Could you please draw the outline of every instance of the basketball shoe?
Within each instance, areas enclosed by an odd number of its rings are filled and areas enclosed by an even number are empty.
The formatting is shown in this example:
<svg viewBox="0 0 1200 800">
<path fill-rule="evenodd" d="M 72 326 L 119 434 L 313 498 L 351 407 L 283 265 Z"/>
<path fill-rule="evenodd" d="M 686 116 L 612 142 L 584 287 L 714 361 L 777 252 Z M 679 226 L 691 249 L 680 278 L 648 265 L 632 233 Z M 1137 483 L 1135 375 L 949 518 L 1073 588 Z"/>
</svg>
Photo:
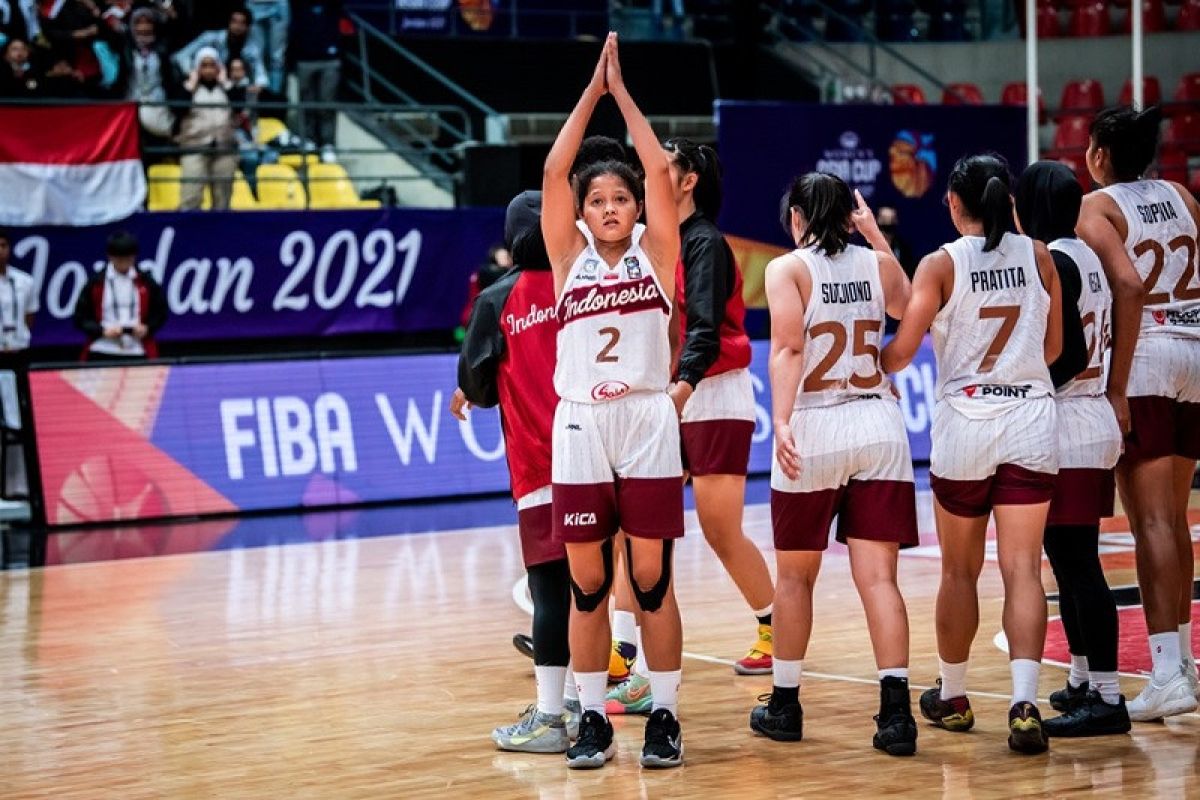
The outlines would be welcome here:
<svg viewBox="0 0 1200 800">
<path fill-rule="evenodd" d="M 1009 731 L 1008 744 L 1011 750 L 1025 754 L 1038 754 L 1048 751 L 1049 742 L 1037 707 L 1030 702 L 1020 702 L 1011 707 L 1009 713 Z"/>
<path fill-rule="evenodd" d="M 608 674 L 608 683 L 619 683 L 627 679 L 637 659 L 637 646 L 633 643 L 613 639 Z"/>
<path fill-rule="evenodd" d="M 916 754 L 917 727 L 911 712 L 911 702 L 907 679 L 896 677 L 887 677 L 881 680 L 880 695 L 880 712 L 875 717 L 877 731 L 873 738 L 873 746 L 895 756 L 906 756 Z"/>
<path fill-rule="evenodd" d="M 606 713 L 610 715 L 633 714 L 649 714 L 652 709 L 652 695 L 648 678 L 632 672 L 627 680 L 610 689 L 606 697 Z"/>
<path fill-rule="evenodd" d="M 940 699 L 940 689 L 942 682 L 939 677 L 936 686 L 922 693 L 919 704 L 922 715 L 937 726 L 952 732 L 967 732 L 974 726 L 975 719 L 967 696 L 956 697 L 945 700 Z"/>
<path fill-rule="evenodd" d="M 680 766 L 683 762 L 684 752 L 680 725 L 672 712 L 664 708 L 660 708 L 652 713 L 646 725 L 644 744 L 640 761 L 642 767 L 655 768 L 667 768 Z"/>
<path fill-rule="evenodd" d="M 1063 688 L 1051 693 L 1049 697 L 1050 705 L 1056 710 L 1067 713 L 1086 703 L 1090 687 L 1089 682 L 1085 681 L 1078 687 L 1072 687 L 1068 681 Z"/>
<path fill-rule="evenodd" d="M 512 642 L 515 649 L 521 654 L 530 659 L 534 658 L 533 644 L 531 636 L 521 633 L 513 635 Z"/>
<path fill-rule="evenodd" d="M 566 750 L 567 766 L 572 769 L 599 769 L 615 755 L 616 747 L 613 738 L 613 729 L 611 723 L 602 715 L 594 711 L 586 711 L 581 718 L 578 738 L 575 744 Z"/>
<path fill-rule="evenodd" d="M 1200 702 L 1200 673 L 1198 673 L 1197 663 L 1193 660 L 1189 658 L 1183 661 L 1185 672 L 1193 691 L 1193 696 Z"/>
<path fill-rule="evenodd" d="M 1096 691 L 1088 692 L 1085 702 L 1079 704 L 1061 716 L 1048 719 L 1042 723 L 1047 736 L 1064 738 L 1102 736 L 1128 733 L 1131 728 L 1131 722 L 1124 697 L 1120 696 L 1116 704 L 1106 703 Z"/>
<path fill-rule="evenodd" d="M 1186 667 L 1181 663 L 1177 671 L 1160 684 L 1158 674 L 1152 673 L 1151 678 L 1138 696 L 1128 703 L 1128 714 L 1133 721 L 1151 721 L 1196 710 L 1197 703 Z"/>
<path fill-rule="evenodd" d="M 751 729 L 775 741 L 801 741 L 803 731 L 803 712 L 800 703 L 778 703 L 773 693 L 758 696 L 761 704 L 753 709 L 750 716 L 750 725 Z"/>
<path fill-rule="evenodd" d="M 564 723 L 569 739 L 574 740 L 578 738 L 580 724 L 582 713 L 582 708 L 579 699 L 564 699 L 564 711 L 563 715 Z"/>
<path fill-rule="evenodd" d="M 569 741 L 563 717 L 538 712 L 536 705 L 530 705 L 526 709 L 519 721 L 513 725 L 498 727 L 492 732 L 492 738 L 497 747 L 502 750 L 533 753 L 559 753 L 566 752 L 569 745 Z"/>
<path fill-rule="evenodd" d="M 736 673 L 742 675 L 753 675 L 768 674 L 772 672 L 773 665 L 772 652 L 772 625 L 758 624 L 758 640 L 744 657 L 735 663 L 733 668 Z"/>
</svg>

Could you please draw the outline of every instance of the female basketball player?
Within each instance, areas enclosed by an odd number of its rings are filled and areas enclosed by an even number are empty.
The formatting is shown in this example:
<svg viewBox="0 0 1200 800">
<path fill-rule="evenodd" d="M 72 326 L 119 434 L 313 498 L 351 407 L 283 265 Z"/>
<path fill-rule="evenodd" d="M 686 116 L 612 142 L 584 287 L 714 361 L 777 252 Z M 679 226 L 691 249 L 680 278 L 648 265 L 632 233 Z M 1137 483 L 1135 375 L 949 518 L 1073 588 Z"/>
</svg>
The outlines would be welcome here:
<svg viewBox="0 0 1200 800">
<path fill-rule="evenodd" d="M 1112 470 L 1121 452 L 1121 434 L 1111 406 L 1104 396 L 1104 359 L 1110 327 L 1111 292 L 1097 255 L 1075 235 L 1083 192 L 1073 172 L 1061 163 L 1044 161 L 1033 164 L 1021 174 L 1014 196 L 1019 231 L 1048 245 L 1062 286 L 1063 318 L 1063 354 L 1048 368 L 1056 390 L 1059 469 L 1045 531 L 1044 546 L 1059 585 L 1060 613 L 1072 655 L 1067 687 L 1050 695 L 1051 704 L 1065 715 L 1044 721 L 1049 736 L 1089 736 L 1124 733 L 1130 729 L 1130 719 L 1119 689 L 1117 667 L 1118 613 L 1100 563 L 1098 545 L 1100 518 L 1113 515 L 1114 484 Z"/>
<path fill-rule="evenodd" d="M 1161 114 L 1155 106 L 1139 113 L 1128 107 L 1103 110 L 1092 123 L 1087 162 L 1091 177 L 1104 188 L 1085 197 L 1078 233 L 1095 250 L 1114 288 L 1114 341 L 1107 391 L 1125 435 L 1125 451 L 1117 468 L 1117 483 L 1135 540 L 1138 576 L 1153 661 L 1152 679 L 1127 708 L 1133 721 L 1151 720 L 1195 710 L 1199 691 L 1191 645 L 1191 613 L 1194 561 L 1186 514 L 1192 479 L 1200 452 L 1200 283 L 1197 279 L 1197 232 L 1200 208 L 1187 190 L 1173 182 L 1140 178 L 1155 156 Z"/>
<path fill-rule="evenodd" d="M 772 351 L 770 365 L 775 442 L 771 505 L 778 573 L 775 601 L 774 686 L 768 703 L 752 710 L 750 728 L 778 741 L 796 741 L 802 738 L 802 711 L 799 701 L 801 666 L 812 630 L 812 592 L 834 516 L 838 518 L 837 539 L 848 544 L 853 578 L 865 610 L 882 687 L 874 746 L 893 755 L 912 755 L 916 748 L 917 729 L 912 717 L 908 689 L 909 636 L 906 608 L 896 583 L 898 548 L 918 544 L 912 464 L 905 424 L 889 383 L 879 366 L 879 348 L 887 314 L 902 317 L 910 291 L 907 277 L 893 256 L 849 244 L 853 221 L 868 231 L 875 223 L 860 196 L 858 213 L 848 185 L 830 174 L 810 173 L 794 181 L 789 194 L 787 226 L 798 249 L 769 263 L 766 273 L 766 293 L 771 315 Z"/>
<path fill-rule="evenodd" d="M 584 713 L 577 743 L 567 751 L 568 767 L 599 768 L 615 753 L 612 728 L 604 713 L 610 642 L 607 602 L 613 579 L 612 537 L 620 526 L 627 534 L 626 552 L 633 591 L 640 607 L 654 708 L 647 725 L 641 763 L 652 768 L 681 765 L 684 753 L 676 711 L 683 637 L 671 579 L 673 540 L 683 534 L 682 475 L 677 415 L 666 391 L 670 376 L 669 318 L 679 247 L 679 234 L 667 157 L 622 81 L 615 34 L 610 34 L 589 84 L 552 147 L 544 168 L 542 230 L 554 275 L 559 325 L 555 386 L 560 398 L 553 427 L 552 486 L 555 538 L 566 543 L 574 600 L 570 624 L 571 654 Z M 596 103 L 605 92 L 612 94 L 625 120 L 646 175 L 645 188 L 627 164 L 601 163 L 581 171 L 574 193 L 567 174 Z M 637 225 L 644 201 L 647 225 Z"/>
<path fill-rule="evenodd" d="M 942 685 L 921 695 L 921 713 L 947 730 L 966 731 L 975 723 L 966 695 L 965 680 L 970 647 L 978 626 L 977 580 L 982 567 L 988 515 L 995 513 L 1000 568 L 1005 588 L 1003 627 L 1010 647 L 1013 693 L 1009 717 L 1009 746 L 1019 753 L 1042 753 L 1049 747 L 1036 704 L 1038 675 L 1046 628 L 1046 602 L 1040 579 L 1043 532 L 1057 468 L 1057 433 L 1053 389 L 1047 365 L 1057 359 L 1062 347 L 1060 291 L 1053 260 L 1044 244 L 1006 231 L 1012 220 L 1009 171 L 1002 159 L 988 154 L 961 159 L 950 173 L 947 197 L 951 218 L 962 237 L 923 259 L 915 275 L 911 300 L 896 336 L 883 351 L 882 366 L 891 373 L 910 363 L 931 323 L 938 370 L 937 401 L 933 416 L 930 472 L 942 559 L 942 578 L 935 612 Z"/>
</svg>

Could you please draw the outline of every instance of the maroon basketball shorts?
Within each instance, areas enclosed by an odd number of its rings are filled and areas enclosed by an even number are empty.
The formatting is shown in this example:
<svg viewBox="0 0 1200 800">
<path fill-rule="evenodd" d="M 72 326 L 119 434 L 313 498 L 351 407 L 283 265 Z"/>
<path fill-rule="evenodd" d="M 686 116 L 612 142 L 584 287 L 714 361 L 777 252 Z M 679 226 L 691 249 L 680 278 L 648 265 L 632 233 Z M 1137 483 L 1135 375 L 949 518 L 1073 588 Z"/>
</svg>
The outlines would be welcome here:
<svg viewBox="0 0 1200 800">
<path fill-rule="evenodd" d="M 1103 395 L 1098 396 L 1060 397 L 1056 399 L 1059 454 L 1059 470 L 1056 480 L 1047 525 L 1097 525 L 1100 519 L 1113 515 L 1115 487 L 1113 469 L 1121 453 L 1121 434 L 1111 405 Z"/>
<path fill-rule="evenodd" d="M 783 474 L 776 459 L 772 466 L 771 510 L 776 551 L 823 551 L 828 545 L 829 532 L 834 518 L 838 520 L 836 539 L 844 543 L 848 538 L 899 543 L 903 548 L 918 544 L 912 461 L 906 429 L 898 404 L 891 398 L 867 398 L 828 406 L 794 410 L 790 425 L 800 459 L 800 475 L 794 481 Z"/>
<path fill-rule="evenodd" d="M 552 493 L 551 485 L 546 485 L 517 499 L 519 534 L 524 565 L 527 569 L 541 564 L 566 559 L 565 546 L 553 538 Z"/>
<path fill-rule="evenodd" d="M 755 423 L 755 404 L 751 375 L 747 369 L 739 369 L 702 379 L 684 407 L 681 420 L 681 432 L 684 466 L 694 476 L 719 475 L 746 475 Z"/>
<path fill-rule="evenodd" d="M 1045 396 L 991 406 L 974 403 L 969 417 L 945 399 L 935 405 L 931 432 L 930 483 L 937 501 L 950 513 L 964 517 L 986 516 L 995 505 L 1022 505 L 1048 502 L 1052 497 L 1058 465 L 1058 440 L 1056 402 L 1051 396 Z"/>
<path fill-rule="evenodd" d="M 1200 458 L 1200 339 L 1147 335 L 1144 331 L 1136 346 L 1127 389 L 1132 429 L 1126 440 L 1122 463 L 1128 463 L 1174 455 L 1194 459 Z"/>
<path fill-rule="evenodd" d="M 552 466 L 554 539 L 564 543 L 601 541 L 615 534 L 618 528 L 633 536 L 657 539 L 679 538 L 683 535 L 683 492 L 678 419 L 674 405 L 665 392 L 637 392 L 600 404 L 559 401 L 554 418 Z"/>
</svg>

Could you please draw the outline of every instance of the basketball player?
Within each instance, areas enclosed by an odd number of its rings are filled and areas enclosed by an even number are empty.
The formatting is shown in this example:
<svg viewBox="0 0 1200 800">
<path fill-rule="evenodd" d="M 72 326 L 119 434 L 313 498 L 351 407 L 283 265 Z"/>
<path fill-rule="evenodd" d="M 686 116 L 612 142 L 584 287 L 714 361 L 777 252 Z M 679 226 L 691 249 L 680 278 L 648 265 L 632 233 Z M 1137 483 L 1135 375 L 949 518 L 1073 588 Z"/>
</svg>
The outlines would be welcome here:
<svg viewBox="0 0 1200 800">
<path fill-rule="evenodd" d="M 1117 667 L 1118 621 L 1116 605 L 1105 578 L 1099 557 L 1100 518 L 1112 515 L 1115 490 L 1112 471 L 1120 454 L 1122 438 L 1111 406 L 1104 396 L 1104 357 L 1108 344 L 1112 295 L 1100 261 L 1092 250 L 1075 235 L 1083 192 L 1073 172 L 1062 163 L 1043 161 L 1030 166 L 1021 174 L 1014 196 L 1019 231 L 1048 245 L 1062 287 L 1063 353 L 1048 369 L 1056 391 L 1059 469 L 1045 531 L 1044 548 L 1058 581 L 1060 614 L 1072 654 L 1067 686 L 1051 695 L 1051 704 L 1065 715 L 1044 721 L 1048 736 L 1089 736 L 1127 733 L 1130 729 L 1130 719 L 1119 687 Z"/>
<path fill-rule="evenodd" d="M 983 562 L 988 516 L 995 513 L 1000 568 L 1006 591 L 1002 625 L 1010 647 L 1013 693 L 1009 716 L 1009 747 L 1020 753 L 1043 753 L 1049 745 L 1036 704 L 1038 675 L 1046 628 L 1046 602 L 1040 579 L 1043 532 L 1057 468 L 1057 432 L 1053 388 L 1047 367 L 1062 351 L 1060 289 L 1053 260 L 1044 244 L 1006 231 L 1013 218 L 1007 163 L 995 156 L 979 155 L 959 160 L 950 174 L 947 198 L 951 218 L 961 237 L 922 259 L 915 276 L 911 300 L 896 336 L 882 352 L 883 368 L 892 373 L 910 363 L 931 323 L 938 371 L 937 402 L 933 415 L 930 471 L 943 567 L 936 609 L 941 685 L 921 695 L 921 713 L 940 727 L 955 731 L 968 731 L 975 722 L 966 694 L 966 673 L 970 647 L 978 626 L 977 582 Z"/>
<path fill-rule="evenodd" d="M 673 540 L 683 535 L 682 476 L 677 414 L 666 392 L 670 376 L 669 319 L 679 247 L 679 234 L 667 157 L 622 81 L 615 34 L 610 33 L 590 82 L 553 145 L 544 168 L 542 229 L 554 276 L 559 325 L 555 387 L 561 398 L 554 419 L 552 455 L 554 536 L 566 544 L 574 601 L 570 624 L 571 653 L 583 712 L 577 743 L 566 752 L 569 768 L 599 768 L 615 753 L 612 727 L 604 714 L 610 632 L 606 606 L 613 580 L 612 540 L 619 526 L 625 530 L 630 579 L 640 609 L 654 708 L 647 725 L 641 763 L 651 768 L 680 766 L 684 750 L 676 711 L 683 635 L 671 580 Z M 646 174 L 645 186 L 625 163 L 604 163 L 583 170 L 573 191 L 568 170 L 596 104 L 606 92 L 614 96 Z M 644 201 L 647 225 L 637 225 Z"/>
<path fill-rule="evenodd" d="M 1146 721 L 1196 710 L 1198 687 L 1190 637 L 1194 560 L 1186 513 L 1191 484 L 1200 450 L 1200 282 L 1197 278 L 1197 232 L 1200 208 L 1183 186 L 1167 181 L 1141 179 L 1156 152 L 1161 114 L 1155 106 L 1138 113 L 1129 107 L 1105 109 L 1093 121 L 1086 159 L 1091 177 L 1103 188 L 1084 199 L 1078 233 L 1096 251 L 1114 288 L 1114 341 L 1107 392 L 1125 436 L 1125 450 L 1117 469 L 1117 483 L 1135 540 L 1138 575 L 1153 664 L 1151 680 L 1127 708 L 1133 721 Z"/>
<path fill-rule="evenodd" d="M 887 378 L 879 368 L 879 348 L 887 315 L 902 316 L 909 297 L 909 282 L 898 262 L 888 253 L 848 244 L 855 226 L 874 242 L 883 238 L 860 195 L 857 210 L 848 185 L 830 174 L 810 173 L 795 180 L 789 192 L 787 225 L 797 249 L 772 261 L 766 269 L 766 293 L 771 316 L 772 349 L 770 369 L 775 440 L 771 503 L 778 576 L 775 603 L 774 687 L 768 703 L 751 711 L 750 728 L 780 742 L 801 740 L 803 715 L 798 696 L 802 667 L 811 631 L 813 590 L 834 516 L 838 518 L 837 539 L 849 546 L 852 576 L 865 610 L 880 681 L 881 700 L 873 746 L 895 756 L 915 754 L 917 734 L 908 691 L 909 630 L 905 604 L 896 583 L 898 547 L 918 544 L 912 463 L 905 424 Z"/>
</svg>

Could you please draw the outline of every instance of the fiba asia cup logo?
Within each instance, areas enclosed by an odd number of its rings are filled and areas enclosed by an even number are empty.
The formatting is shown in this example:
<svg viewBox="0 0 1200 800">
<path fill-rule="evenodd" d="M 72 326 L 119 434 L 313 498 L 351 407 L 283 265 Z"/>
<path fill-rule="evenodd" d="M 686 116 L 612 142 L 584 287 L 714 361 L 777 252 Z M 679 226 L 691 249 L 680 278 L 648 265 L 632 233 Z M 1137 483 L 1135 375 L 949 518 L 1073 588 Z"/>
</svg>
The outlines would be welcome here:
<svg viewBox="0 0 1200 800">
<path fill-rule="evenodd" d="M 910 130 L 903 130 L 897 133 L 889 149 L 889 165 L 892 182 L 895 187 L 905 198 L 919 198 L 926 194 L 933 185 L 936 178 L 937 168 L 937 157 L 934 148 L 934 135 Z"/>
</svg>

